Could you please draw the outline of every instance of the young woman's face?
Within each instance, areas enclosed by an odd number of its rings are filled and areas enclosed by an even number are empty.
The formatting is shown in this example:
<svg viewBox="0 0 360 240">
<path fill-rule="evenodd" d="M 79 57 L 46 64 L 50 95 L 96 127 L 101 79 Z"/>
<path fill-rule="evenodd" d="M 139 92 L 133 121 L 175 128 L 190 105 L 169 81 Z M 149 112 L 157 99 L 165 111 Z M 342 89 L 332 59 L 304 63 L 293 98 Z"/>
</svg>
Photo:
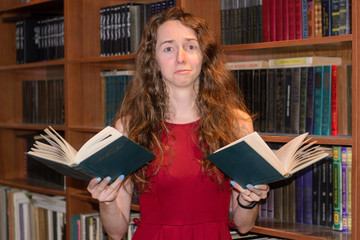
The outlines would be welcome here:
<svg viewBox="0 0 360 240">
<path fill-rule="evenodd" d="M 202 62 L 203 58 L 195 32 L 192 29 L 185 26 L 179 21 L 172 20 L 164 23 L 159 27 L 157 33 L 156 54 L 156 58 L 162 74 L 163 80 L 170 89 L 177 88 L 193 87 L 198 81 L 201 70 Z"/>
</svg>

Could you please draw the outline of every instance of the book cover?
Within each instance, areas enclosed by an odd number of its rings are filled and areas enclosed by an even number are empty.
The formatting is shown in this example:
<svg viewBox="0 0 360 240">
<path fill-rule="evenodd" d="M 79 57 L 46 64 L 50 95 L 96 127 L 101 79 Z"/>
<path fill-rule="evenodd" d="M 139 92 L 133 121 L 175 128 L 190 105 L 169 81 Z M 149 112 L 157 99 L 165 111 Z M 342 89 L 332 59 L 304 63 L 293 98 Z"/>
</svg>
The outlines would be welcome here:
<svg viewBox="0 0 360 240">
<path fill-rule="evenodd" d="M 300 133 L 300 118 L 301 98 L 301 69 L 299 68 L 294 68 L 293 71 L 293 80 L 291 94 L 292 94 L 291 99 L 291 111 L 290 116 L 291 124 L 290 122 L 291 129 L 291 133 L 298 134 Z"/>
<path fill-rule="evenodd" d="M 276 69 L 276 90 L 275 94 L 276 98 L 275 99 L 276 103 L 275 108 L 275 132 L 279 133 L 283 133 L 285 130 L 285 79 L 285 73 L 284 69 Z"/>
<path fill-rule="evenodd" d="M 289 40 L 293 40 L 296 39 L 296 18 L 295 1 L 297 0 L 288 0 L 288 20 L 289 36 Z"/>
<path fill-rule="evenodd" d="M 275 7 L 275 33 L 276 31 L 275 37 L 276 41 L 286 40 L 283 37 L 283 32 L 286 31 L 287 31 L 287 26 L 286 28 L 288 22 L 286 21 L 287 11 L 286 6 L 283 6 L 283 0 L 276 0 L 274 1 Z"/>
<path fill-rule="evenodd" d="M 226 146 L 206 157 L 228 176 L 244 188 L 248 184 L 256 185 L 257 184 L 269 183 L 285 179 L 304 168 L 329 155 L 316 147 L 312 147 L 314 142 L 309 143 L 306 139 L 307 133 L 298 136 L 286 144 L 274 153 L 262 139 L 256 131 Z M 298 163 L 291 162 L 297 158 Z"/>
<path fill-rule="evenodd" d="M 270 0 L 262 0 L 262 34 L 263 42 L 269 42 L 270 40 L 270 8 L 269 10 L 270 4 Z"/>
<path fill-rule="evenodd" d="M 285 105 L 285 114 L 284 118 L 285 126 L 285 133 L 290 133 L 291 131 L 291 115 L 293 106 L 292 105 L 293 94 L 292 90 L 293 86 L 293 70 L 292 68 L 288 68 L 286 69 L 285 70 L 285 97 L 284 101 Z"/>
<path fill-rule="evenodd" d="M 348 156 L 347 151 L 347 147 L 341 147 L 341 191 L 342 205 L 341 203 L 342 213 L 341 211 L 342 217 L 341 216 L 342 222 L 342 231 L 344 232 L 348 232 L 348 207 L 347 203 L 348 201 L 347 184 L 348 186 L 347 179 L 348 181 L 347 174 L 347 158 Z"/>
<path fill-rule="evenodd" d="M 302 10 L 301 8 L 302 14 L 301 12 L 302 16 L 301 15 L 302 19 L 302 30 L 303 34 L 302 38 L 305 39 L 309 38 L 308 37 L 308 26 L 307 9 L 308 5 L 307 4 L 307 0 L 301 0 L 301 6 Z"/>
<path fill-rule="evenodd" d="M 307 85 L 308 73 L 308 69 L 307 67 L 303 67 L 301 68 L 300 69 L 300 100 L 299 119 L 299 133 L 305 133 L 306 131 L 306 121 L 307 93 Z"/>
<path fill-rule="evenodd" d="M 320 195 L 321 179 L 320 162 L 318 162 L 313 165 L 312 174 L 312 195 L 313 193 L 312 200 L 313 198 L 312 207 L 312 224 L 315 225 L 320 225 L 320 216 L 321 212 L 320 203 Z"/>
<path fill-rule="evenodd" d="M 321 131 L 321 135 L 331 136 L 331 83 L 332 82 L 331 75 L 332 77 L 331 71 L 332 67 L 330 66 L 323 66 L 323 77 L 322 98 L 322 107 L 323 113 L 322 111 Z"/>
<path fill-rule="evenodd" d="M 287 58 L 273 59 L 269 59 L 268 63 L 268 67 L 271 68 L 279 68 L 279 67 L 283 68 L 304 67 L 316 66 L 333 65 L 341 65 L 341 58 L 339 57 L 329 57 L 317 56 L 313 56 L 311 57 L 305 57 Z"/>
<path fill-rule="evenodd" d="M 313 134 L 314 122 L 314 100 L 315 80 L 315 69 L 314 67 L 310 67 L 308 68 L 307 87 L 307 92 L 306 111 L 306 132 L 309 132 L 309 134 Z"/>
<path fill-rule="evenodd" d="M 252 83 L 253 89 L 251 98 L 252 100 L 251 105 L 251 109 L 253 113 L 257 115 L 253 122 L 254 129 L 255 131 L 259 131 L 260 125 L 260 73 L 259 69 L 255 69 L 254 71 L 253 69 L 253 76 Z"/>
<path fill-rule="evenodd" d="M 315 21 L 314 16 L 315 18 L 314 11 L 314 0 L 307 0 L 307 22 L 308 38 L 313 38 L 315 34 Z"/>
<path fill-rule="evenodd" d="M 304 190 L 303 192 L 304 185 L 303 183 L 304 179 L 303 170 L 296 174 L 295 183 L 295 204 L 296 208 L 295 213 L 295 221 L 299 223 L 303 223 L 304 221 Z"/>
<path fill-rule="evenodd" d="M 314 37 L 322 37 L 322 9 L 321 0 L 314 0 L 314 33 Z"/>
<path fill-rule="evenodd" d="M 276 70 L 274 69 L 268 69 L 267 80 L 267 92 L 266 113 L 266 117 L 267 127 L 266 131 L 270 133 L 275 132 L 275 127 L 276 127 L 275 123 L 275 119 L 276 113 L 275 114 L 276 106 L 276 78 L 275 73 L 276 75 Z"/>
<path fill-rule="evenodd" d="M 303 222 L 307 224 L 312 224 L 312 219 L 313 219 L 312 215 L 313 215 L 312 205 L 313 201 L 312 182 L 313 182 L 312 177 L 312 166 L 310 166 L 304 169 L 303 192 L 304 192 L 303 195 L 304 200 L 303 207 Z"/>
<path fill-rule="evenodd" d="M 322 111 L 323 97 L 323 68 L 324 67 L 320 66 L 319 67 L 315 67 L 315 77 L 314 82 L 315 80 L 314 99 L 314 135 L 321 135 L 322 133 L 322 126 L 321 128 L 322 120 L 322 115 L 323 109 Z"/>
<path fill-rule="evenodd" d="M 268 68 L 268 61 L 263 60 L 259 60 L 257 61 L 249 61 L 231 62 L 227 62 L 225 65 L 227 69 L 231 70 L 235 70 L 252 69 L 263 69 Z"/>
<path fill-rule="evenodd" d="M 302 5 L 302 1 L 304 0 L 295 0 L 295 38 L 298 39 L 303 39 L 303 26 Z"/>
<path fill-rule="evenodd" d="M 283 25 L 282 34 L 282 40 L 289 40 L 289 9 L 288 0 L 282 0 L 282 27 Z"/>
<path fill-rule="evenodd" d="M 348 7 L 349 1 L 347 0 L 339 0 L 339 35 L 342 35 L 347 34 L 347 18 L 349 13 L 348 12 Z"/>
<path fill-rule="evenodd" d="M 277 3 L 273 0 L 269 0 L 269 27 L 270 31 L 269 38 L 270 41 L 276 41 L 276 7 L 275 3 Z"/>
<path fill-rule="evenodd" d="M 338 66 L 334 65 L 332 66 L 331 67 L 331 135 L 334 136 L 338 136 L 338 105 L 337 101 L 338 97 L 337 75 L 337 67 Z"/>
<path fill-rule="evenodd" d="M 336 81 L 337 89 L 336 87 L 337 93 L 337 97 L 335 101 L 336 101 L 337 105 L 337 125 L 338 135 L 342 136 L 346 136 L 349 134 L 348 129 L 348 116 L 349 118 L 348 109 L 348 97 L 347 95 L 349 86 L 347 84 L 347 75 L 352 73 L 348 73 L 346 65 L 341 65 L 336 67 L 337 75 L 337 79 L 340 81 Z"/>
<path fill-rule="evenodd" d="M 333 218 L 333 229 L 336 230 L 341 231 L 342 229 L 342 182 L 341 155 L 341 147 L 339 146 L 333 146 L 333 175 L 334 183 L 333 181 L 334 186 L 333 195 L 334 199 Z"/>
<path fill-rule="evenodd" d="M 347 192 L 347 201 L 348 223 L 348 232 L 351 232 L 352 228 L 352 147 L 347 147 L 347 186 L 346 184 Z"/>
<path fill-rule="evenodd" d="M 266 132 L 266 128 L 267 120 L 266 118 L 267 112 L 266 113 L 267 105 L 266 107 L 267 101 L 267 96 L 268 92 L 267 85 L 267 70 L 265 69 L 261 69 L 260 72 L 260 97 L 259 116 L 259 131 L 262 132 Z"/>
<path fill-rule="evenodd" d="M 331 3 L 331 36 L 341 35 L 340 34 L 340 0 L 332 0 Z"/>
<path fill-rule="evenodd" d="M 331 156 L 327 157 L 328 159 L 326 162 L 328 166 L 327 167 L 328 174 L 326 175 L 328 176 L 327 183 L 327 199 L 328 197 L 326 208 L 327 206 L 326 213 L 326 218 L 327 216 L 326 222 L 326 226 L 331 227 L 332 227 L 334 222 L 333 220 L 334 214 L 333 215 L 334 209 L 334 195 L 333 190 L 334 192 L 334 186 L 333 181 L 334 183 L 333 170 L 333 164 L 332 153 Z"/>
<path fill-rule="evenodd" d="M 45 133 L 49 135 L 49 137 L 42 135 L 43 138 L 47 140 L 50 145 L 37 142 L 35 142 L 34 147 L 26 154 L 31 156 L 49 167 L 62 174 L 68 176 L 85 180 L 90 180 L 96 177 L 104 178 L 110 176 L 113 181 L 121 175 L 128 176 L 142 166 L 153 159 L 155 155 L 126 137 L 113 128 L 109 126 L 101 131 L 83 145 L 78 152 L 74 149 L 59 135 L 52 128 L 52 131 L 45 129 Z"/>
<path fill-rule="evenodd" d="M 322 20 L 322 37 L 331 36 L 331 28 L 332 30 L 331 24 L 332 26 L 331 19 L 332 19 L 331 14 L 331 0 L 321 0 L 321 4 L 322 10 L 321 8 Z"/>
</svg>

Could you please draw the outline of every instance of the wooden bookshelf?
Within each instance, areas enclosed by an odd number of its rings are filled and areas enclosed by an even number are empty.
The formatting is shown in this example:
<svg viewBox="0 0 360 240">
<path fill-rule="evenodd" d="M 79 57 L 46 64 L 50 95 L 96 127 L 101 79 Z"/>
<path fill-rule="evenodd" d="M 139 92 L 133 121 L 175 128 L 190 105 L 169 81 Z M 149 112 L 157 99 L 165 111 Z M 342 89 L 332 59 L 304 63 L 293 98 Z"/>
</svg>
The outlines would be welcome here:
<svg viewBox="0 0 360 240">
<path fill-rule="evenodd" d="M 102 95 L 101 71 L 112 69 L 133 69 L 135 54 L 104 57 L 100 57 L 100 8 L 130 2 L 125 0 L 37 0 L 22 4 L 17 0 L 0 1 L 0 88 L 0 101 L 2 105 L 0 116 L 0 184 L 51 195 L 61 195 L 66 197 L 67 207 L 67 222 L 70 223 L 71 215 L 98 211 L 97 203 L 87 194 L 85 182 L 70 178 L 66 178 L 66 189 L 56 186 L 48 186 L 44 183 L 26 181 L 24 176 L 23 147 L 17 135 L 39 132 L 48 125 L 42 124 L 23 124 L 21 81 L 42 80 L 63 78 L 65 86 L 65 124 L 60 126 L 56 125 L 56 129 L 64 132 L 66 138 L 77 149 L 104 126 Z M 273 58 L 310 56 L 337 56 L 342 58 L 343 63 L 353 65 L 352 80 L 352 117 L 352 136 L 327 137 L 321 136 L 311 136 L 321 144 L 351 146 L 353 150 L 352 197 L 352 213 L 353 219 L 351 239 L 360 239 L 360 208 L 359 174 L 360 166 L 357 162 L 360 154 L 360 113 L 358 109 L 360 102 L 360 69 L 356 68 L 360 62 L 360 21 L 357 13 L 360 13 L 360 2 L 352 0 L 352 35 L 285 41 L 223 46 L 225 56 L 228 61 L 242 61 L 261 60 Z M 65 28 L 65 58 L 55 60 L 22 64 L 16 64 L 15 31 L 15 20 L 17 16 L 59 12 L 64 14 Z M 348 238 L 348 234 L 336 232 L 328 228 L 302 224 L 280 222 L 268 219 L 259 219 L 253 231 L 258 233 L 293 239 L 337 239 Z M 220 0 L 176 0 L 177 5 L 198 16 L 206 19 L 216 34 L 221 37 Z M 292 139 L 293 135 L 272 135 L 262 134 L 264 141 L 284 143 Z M 154 0 L 139 0 L 138 3 L 156 2 Z M 67 224 L 67 232 L 70 232 L 70 224 Z M 133 210 L 139 210 L 137 206 L 133 206 Z M 67 233 L 67 240 L 72 237 Z"/>
</svg>

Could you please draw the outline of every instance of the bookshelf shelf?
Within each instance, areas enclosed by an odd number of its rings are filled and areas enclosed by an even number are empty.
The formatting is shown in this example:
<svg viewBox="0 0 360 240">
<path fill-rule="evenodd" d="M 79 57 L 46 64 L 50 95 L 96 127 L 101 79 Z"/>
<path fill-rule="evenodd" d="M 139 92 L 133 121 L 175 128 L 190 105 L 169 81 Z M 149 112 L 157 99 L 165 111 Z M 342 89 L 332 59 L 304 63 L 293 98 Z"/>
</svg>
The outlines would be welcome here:
<svg viewBox="0 0 360 240">
<path fill-rule="evenodd" d="M 61 125 L 49 124 L 40 125 L 36 124 L 32 124 L 14 123 L 0 123 L 0 129 L 7 129 L 26 130 L 36 130 L 41 131 L 43 130 L 50 125 L 55 129 L 60 131 L 64 131 L 66 129 L 65 126 Z"/>
<path fill-rule="evenodd" d="M 63 67 L 65 63 L 65 60 L 63 59 L 55 59 L 57 60 L 52 60 L 43 62 L 39 62 L 20 64 L 15 64 L 3 66 L 0 66 L 0 71 L 17 70 L 37 69 L 52 67 Z"/>
<path fill-rule="evenodd" d="M 2 1 L 0 4 L 0 13 L 3 12 L 8 12 L 17 11 L 22 10 L 20 11 L 31 10 L 29 11 L 47 8 L 48 9 L 57 9 L 62 8 L 63 4 L 64 3 L 60 0 L 35 0 L 28 2 L 24 3 L 20 3 L 20 1 L 12 2 L 14 1 Z"/>
<path fill-rule="evenodd" d="M 40 193 L 48 195 L 54 195 L 65 196 L 66 192 L 63 186 L 58 185 L 49 183 L 45 183 L 42 181 L 31 180 L 17 179 L 0 179 L 0 183 L 1 185 L 5 185 L 16 188 L 27 190 L 33 192 Z"/>
</svg>

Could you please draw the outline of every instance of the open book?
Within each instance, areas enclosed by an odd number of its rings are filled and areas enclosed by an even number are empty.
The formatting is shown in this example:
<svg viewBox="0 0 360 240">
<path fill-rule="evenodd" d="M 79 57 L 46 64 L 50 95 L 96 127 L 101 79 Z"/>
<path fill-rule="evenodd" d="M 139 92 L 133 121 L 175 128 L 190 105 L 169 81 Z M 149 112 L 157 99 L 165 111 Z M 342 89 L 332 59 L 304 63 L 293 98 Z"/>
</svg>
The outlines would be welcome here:
<svg viewBox="0 0 360 240">
<path fill-rule="evenodd" d="M 301 134 L 287 143 L 274 153 L 259 135 L 256 131 L 231 143 L 216 151 L 207 157 L 213 163 L 230 178 L 235 181 L 244 188 L 248 184 L 256 185 L 257 184 L 265 184 L 281 180 L 286 178 L 306 167 L 322 159 L 329 155 L 319 146 L 315 146 L 316 141 L 309 141 L 312 139 L 306 139 L 308 133 Z"/>
<path fill-rule="evenodd" d="M 25 153 L 64 175 L 85 180 L 89 180 L 96 177 L 104 178 L 110 176 L 113 181 L 121 175 L 127 176 L 129 175 L 154 158 L 154 154 L 129 139 L 123 135 L 113 127 L 106 127 L 90 139 L 77 151 L 59 134 L 52 128 L 43 130 L 47 135 L 40 135 L 47 142 L 36 141 L 30 151 Z"/>
</svg>

